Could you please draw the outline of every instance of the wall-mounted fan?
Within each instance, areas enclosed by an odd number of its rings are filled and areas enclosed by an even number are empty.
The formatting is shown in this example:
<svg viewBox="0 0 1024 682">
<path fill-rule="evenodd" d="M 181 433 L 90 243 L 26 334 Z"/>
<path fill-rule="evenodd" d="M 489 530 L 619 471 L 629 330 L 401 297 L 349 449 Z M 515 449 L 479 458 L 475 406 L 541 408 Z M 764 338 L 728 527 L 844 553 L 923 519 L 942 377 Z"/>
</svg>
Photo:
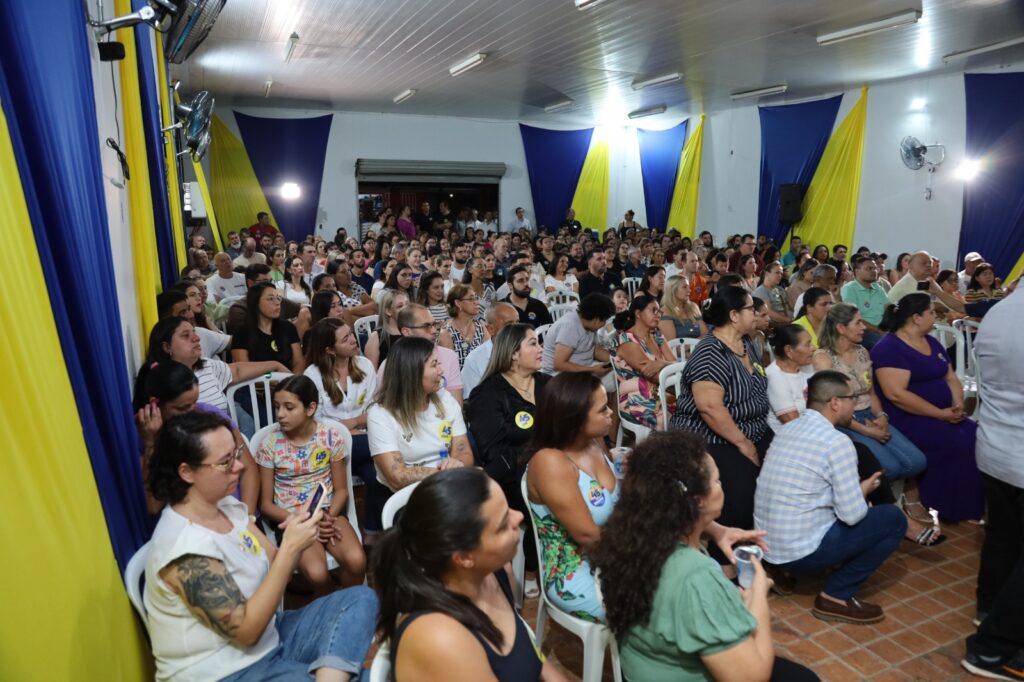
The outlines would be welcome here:
<svg viewBox="0 0 1024 682">
<path fill-rule="evenodd" d="M 183 63 L 208 35 L 227 0 L 147 0 L 148 4 L 131 14 L 104 21 L 90 21 L 89 23 L 103 33 L 109 33 L 119 29 L 144 23 L 166 34 L 165 43 L 166 58 L 172 63 Z M 164 29 L 160 27 L 168 17 L 172 17 Z"/>
<path fill-rule="evenodd" d="M 195 95 L 187 105 L 183 104 L 176 105 L 175 112 L 179 120 L 176 124 L 161 131 L 166 132 L 177 128 L 181 129 L 187 149 L 185 153 L 191 152 L 193 160 L 198 162 L 202 159 L 208 149 L 210 142 L 210 126 L 214 105 L 214 98 L 205 90 Z"/>
<path fill-rule="evenodd" d="M 935 168 L 943 162 L 945 157 L 945 147 L 939 144 L 931 145 L 924 145 L 916 138 L 912 136 L 906 136 L 901 141 L 899 147 L 900 158 L 909 169 L 916 170 L 926 167 L 933 172 Z M 931 150 L 937 150 L 934 154 Z"/>
</svg>

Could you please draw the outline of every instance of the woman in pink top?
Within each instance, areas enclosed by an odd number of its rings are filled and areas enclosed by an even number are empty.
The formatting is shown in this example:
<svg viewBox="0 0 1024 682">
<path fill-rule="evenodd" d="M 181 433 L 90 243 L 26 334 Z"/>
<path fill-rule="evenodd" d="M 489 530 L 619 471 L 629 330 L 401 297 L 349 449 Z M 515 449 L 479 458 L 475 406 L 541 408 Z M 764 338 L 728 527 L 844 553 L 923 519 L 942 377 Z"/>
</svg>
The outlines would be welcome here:
<svg viewBox="0 0 1024 682">
<path fill-rule="evenodd" d="M 404 237 L 410 240 L 415 239 L 416 235 L 415 225 L 411 220 L 411 208 L 408 206 L 403 206 L 397 222 L 397 227 Z"/>
</svg>

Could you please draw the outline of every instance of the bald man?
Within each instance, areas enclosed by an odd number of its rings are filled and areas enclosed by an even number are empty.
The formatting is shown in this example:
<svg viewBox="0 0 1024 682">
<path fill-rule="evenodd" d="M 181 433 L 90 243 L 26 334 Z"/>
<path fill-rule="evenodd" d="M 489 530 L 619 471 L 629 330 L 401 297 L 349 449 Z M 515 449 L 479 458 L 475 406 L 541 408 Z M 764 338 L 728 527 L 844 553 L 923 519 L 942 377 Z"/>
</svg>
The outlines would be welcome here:
<svg viewBox="0 0 1024 682">
<path fill-rule="evenodd" d="M 214 262 L 217 272 L 207 279 L 208 298 L 219 304 L 224 298 L 235 296 L 244 296 L 247 291 L 244 274 L 234 271 L 234 265 L 230 254 L 221 251 L 214 257 Z"/>
<path fill-rule="evenodd" d="M 491 306 L 487 311 L 485 326 L 489 334 L 490 338 L 471 351 L 464 362 L 462 372 L 464 395 L 468 399 L 473 389 L 482 381 L 484 373 L 489 363 L 493 347 L 493 340 L 500 331 L 506 326 L 520 321 L 518 310 L 513 305 L 506 302 L 502 302 Z"/>
<path fill-rule="evenodd" d="M 250 237 L 243 242 L 243 250 L 241 255 L 235 258 L 233 262 L 235 266 L 245 268 L 254 263 L 266 264 L 266 255 L 257 251 L 256 248 L 257 244 L 255 239 Z"/>
<path fill-rule="evenodd" d="M 907 295 L 918 291 L 930 294 L 933 301 L 938 298 L 947 308 L 961 313 L 965 312 L 964 302 L 946 292 L 934 281 L 933 260 L 928 251 L 919 251 L 912 254 L 909 261 L 907 274 L 892 286 L 887 298 L 890 303 L 898 303 L 900 299 Z"/>
</svg>

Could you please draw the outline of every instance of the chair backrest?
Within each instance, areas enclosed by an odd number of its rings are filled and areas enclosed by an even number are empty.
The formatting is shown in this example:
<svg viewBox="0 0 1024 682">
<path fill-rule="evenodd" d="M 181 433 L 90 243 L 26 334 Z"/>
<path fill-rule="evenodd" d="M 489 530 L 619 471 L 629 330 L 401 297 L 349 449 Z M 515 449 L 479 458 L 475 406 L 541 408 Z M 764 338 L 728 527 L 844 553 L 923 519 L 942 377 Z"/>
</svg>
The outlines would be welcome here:
<svg viewBox="0 0 1024 682">
<path fill-rule="evenodd" d="M 148 627 L 148 614 L 144 603 L 142 586 L 145 573 L 145 569 L 150 549 L 150 542 L 146 542 L 131 558 L 125 568 L 124 579 L 127 593 L 130 601 L 144 623 Z"/>
<path fill-rule="evenodd" d="M 677 359 L 681 361 L 687 361 L 701 339 L 689 338 L 677 338 L 668 341 L 669 348 Z"/>
<path fill-rule="evenodd" d="M 935 338 L 946 348 L 952 347 L 958 342 L 959 330 L 950 325 L 943 323 L 936 323 L 930 334 Z"/>
<path fill-rule="evenodd" d="M 641 278 L 632 277 L 628 277 L 622 280 L 623 287 L 627 293 L 627 294 L 630 299 L 633 297 L 641 282 Z"/>
<path fill-rule="evenodd" d="M 669 412 L 667 399 L 669 389 L 673 389 L 677 401 L 679 397 L 681 389 L 681 378 L 687 362 L 684 360 L 670 364 L 663 368 L 659 374 L 659 386 L 658 393 L 662 414 L 662 422 L 667 430 L 671 416 Z"/>
<path fill-rule="evenodd" d="M 229 307 L 234 304 L 246 299 L 246 295 L 235 295 L 233 296 L 227 296 L 222 298 L 218 303 L 221 305 Z"/>
<path fill-rule="evenodd" d="M 273 372 L 247 381 L 238 383 L 227 388 L 226 395 L 230 416 L 234 422 L 238 425 L 238 408 L 235 401 L 236 394 L 241 390 L 245 390 L 249 395 L 255 429 L 259 430 L 263 427 L 274 423 L 274 417 L 271 396 L 273 385 L 293 375 L 289 373 Z M 262 386 L 264 399 L 261 404 L 257 390 L 257 386 Z"/>
<path fill-rule="evenodd" d="M 543 340 L 544 336 L 548 331 L 552 325 L 550 324 L 544 324 L 546 325 L 541 325 L 535 328 L 535 332 L 538 338 L 538 343 L 543 347 Z"/>
<path fill-rule="evenodd" d="M 390 645 L 389 641 L 385 641 L 379 647 L 373 659 L 369 673 L 369 678 L 368 682 L 390 682 L 391 672 L 390 649 Z"/>
<path fill-rule="evenodd" d="M 559 305 L 554 305 L 549 307 L 549 311 L 552 317 L 553 321 L 556 321 L 565 315 L 571 313 L 576 312 L 579 307 L 575 304 L 563 304 Z"/>
<path fill-rule="evenodd" d="M 414 489 L 419 485 L 418 481 L 401 489 L 393 494 L 386 502 L 382 514 L 382 528 L 386 530 L 390 529 L 393 525 L 395 517 L 400 510 L 406 505 Z"/>
<path fill-rule="evenodd" d="M 580 298 L 576 292 L 558 291 L 547 293 L 546 299 L 546 303 L 548 306 L 572 304 L 579 304 Z"/>
<path fill-rule="evenodd" d="M 318 421 L 336 429 L 341 433 L 346 454 L 347 505 L 346 518 L 352 526 L 358 538 L 362 539 L 355 503 L 352 469 L 352 435 L 345 425 L 333 419 L 318 417 Z M 250 452 L 254 455 L 263 442 L 277 424 L 272 422 L 258 430 L 249 441 Z"/>
<path fill-rule="evenodd" d="M 975 335 L 981 325 L 973 320 L 962 319 L 954 321 L 952 326 L 957 332 L 957 345 L 956 349 L 957 373 L 962 382 L 964 378 L 977 380 L 978 376 L 977 363 L 977 356 L 974 346 Z"/>
<path fill-rule="evenodd" d="M 371 315 L 357 319 L 352 327 L 355 335 L 362 351 L 366 340 L 369 336 L 377 327 L 379 319 L 377 315 Z"/>
</svg>

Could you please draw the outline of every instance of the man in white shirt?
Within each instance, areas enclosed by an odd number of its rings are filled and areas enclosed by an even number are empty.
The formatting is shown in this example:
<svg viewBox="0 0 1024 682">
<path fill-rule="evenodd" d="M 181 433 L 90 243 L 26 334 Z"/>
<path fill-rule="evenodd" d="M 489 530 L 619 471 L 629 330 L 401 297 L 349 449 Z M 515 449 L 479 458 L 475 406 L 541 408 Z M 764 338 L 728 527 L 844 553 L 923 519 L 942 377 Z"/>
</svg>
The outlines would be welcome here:
<svg viewBox="0 0 1024 682">
<path fill-rule="evenodd" d="M 396 323 L 402 336 L 416 336 L 436 342 L 440 328 L 427 308 L 421 305 L 411 303 L 402 309 L 397 318 Z M 450 393 L 462 406 L 464 384 L 456 353 L 452 350 L 441 346 L 436 346 L 436 351 L 443 370 L 443 389 Z M 386 359 L 377 370 L 378 385 L 382 383 Z"/>
<path fill-rule="evenodd" d="M 245 295 L 247 291 L 244 274 L 233 271 L 233 263 L 229 253 L 221 252 L 215 255 L 214 262 L 218 272 L 207 279 L 208 299 L 216 303 L 227 297 Z"/>
<path fill-rule="evenodd" d="M 454 284 L 461 283 L 467 266 L 470 255 L 470 247 L 467 241 L 458 241 L 453 245 L 452 252 L 453 260 L 449 280 Z"/>
<path fill-rule="evenodd" d="M 303 243 L 300 247 L 300 259 L 303 265 L 304 271 L 303 278 L 311 287 L 313 277 L 324 272 L 324 267 L 315 262 L 316 250 L 314 245 L 307 243 Z"/>
<path fill-rule="evenodd" d="M 931 295 L 933 302 L 937 297 L 947 308 L 961 313 L 965 312 L 963 301 L 947 293 L 935 282 L 931 255 L 925 251 L 918 251 L 911 255 L 908 265 L 908 271 L 890 290 L 887 297 L 890 303 L 898 303 L 901 298 L 909 294 L 920 291 Z"/>
<path fill-rule="evenodd" d="M 490 338 L 472 350 L 467 356 L 462 369 L 463 388 L 465 398 L 469 399 L 473 390 L 482 380 L 490 360 L 493 348 L 493 340 L 501 330 L 508 325 L 519 322 L 519 316 L 514 306 L 504 302 L 497 302 L 489 308 L 486 315 L 485 325 Z"/>
<path fill-rule="evenodd" d="M 509 225 L 509 231 L 516 232 L 524 228 L 528 233 L 532 235 L 534 234 L 534 230 L 530 220 L 525 217 L 525 209 L 521 207 L 517 207 L 515 210 L 515 219 L 513 219 Z"/>
<path fill-rule="evenodd" d="M 250 237 L 244 241 L 242 254 L 233 260 L 233 264 L 244 268 L 253 263 L 266 264 L 267 257 L 262 253 L 259 253 L 256 249 L 256 240 Z"/>
<path fill-rule="evenodd" d="M 1021 541 L 1024 524 L 1024 457 L 1020 445 L 1024 438 L 1024 424 L 1020 417 L 1024 410 L 1024 365 L 1020 361 L 1016 348 L 1024 335 L 1024 295 L 1019 289 L 987 311 L 976 335 L 975 346 L 983 393 L 975 455 L 983 478 L 987 515 L 977 586 L 977 633 L 967 638 L 967 655 L 961 664 L 968 670 L 981 676 L 999 679 L 1020 679 L 1024 664 L 1024 554 Z"/>
<path fill-rule="evenodd" d="M 984 260 L 982 256 L 977 252 L 971 251 L 964 258 L 964 269 L 958 272 L 958 281 L 960 294 L 963 295 L 966 293 L 969 283 L 976 269 Z"/>
</svg>

